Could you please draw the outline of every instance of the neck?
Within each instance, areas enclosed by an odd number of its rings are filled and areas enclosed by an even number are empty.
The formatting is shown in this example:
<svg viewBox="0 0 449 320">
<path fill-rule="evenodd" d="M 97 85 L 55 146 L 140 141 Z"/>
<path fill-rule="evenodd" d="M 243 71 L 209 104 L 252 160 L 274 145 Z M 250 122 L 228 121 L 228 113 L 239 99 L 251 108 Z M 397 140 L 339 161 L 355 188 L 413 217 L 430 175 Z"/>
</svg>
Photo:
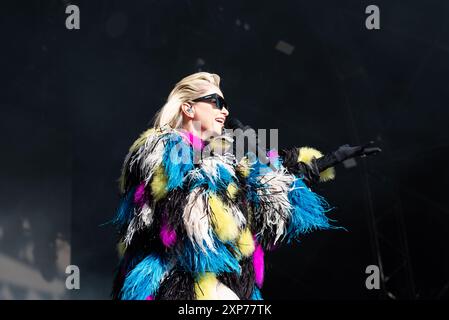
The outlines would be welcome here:
<svg viewBox="0 0 449 320">
<path fill-rule="evenodd" d="M 201 131 L 195 130 L 194 126 L 190 126 L 190 130 L 188 126 L 183 126 L 183 130 L 182 133 L 185 140 L 192 145 L 193 148 L 197 150 L 201 150 L 205 147 L 205 142 L 201 135 Z"/>
</svg>

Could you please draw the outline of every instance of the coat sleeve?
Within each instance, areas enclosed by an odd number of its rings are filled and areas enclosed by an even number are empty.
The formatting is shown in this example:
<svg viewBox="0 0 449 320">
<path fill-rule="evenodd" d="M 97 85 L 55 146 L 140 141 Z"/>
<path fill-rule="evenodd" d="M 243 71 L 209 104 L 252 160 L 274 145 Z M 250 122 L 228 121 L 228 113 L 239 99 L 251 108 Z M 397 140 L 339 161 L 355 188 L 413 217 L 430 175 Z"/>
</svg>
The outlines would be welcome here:
<svg viewBox="0 0 449 320">
<path fill-rule="evenodd" d="M 250 153 L 240 161 L 237 167 L 237 171 L 246 184 L 246 192 L 245 197 L 248 201 L 252 219 L 252 228 L 259 243 L 268 249 L 276 247 L 282 243 L 289 243 L 294 240 L 299 240 L 300 236 L 315 230 L 334 228 L 331 224 L 331 220 L 326 216 L 331 208 L 325 199 L 310 188 L 315 182 L 332 180 L 335 175 L 334 169 L 330 168 L 325 172 L 318 172 L 314 166 L 314 160 L 323 155 L 318 151 L 311 148 L 294 148 L 288 153 L 282 152 L 282 158 L 276 150 L 269 151 L 267 155 L 274 167 L 274 168 L 262 163 L 255 155 Z"/>
</svg>

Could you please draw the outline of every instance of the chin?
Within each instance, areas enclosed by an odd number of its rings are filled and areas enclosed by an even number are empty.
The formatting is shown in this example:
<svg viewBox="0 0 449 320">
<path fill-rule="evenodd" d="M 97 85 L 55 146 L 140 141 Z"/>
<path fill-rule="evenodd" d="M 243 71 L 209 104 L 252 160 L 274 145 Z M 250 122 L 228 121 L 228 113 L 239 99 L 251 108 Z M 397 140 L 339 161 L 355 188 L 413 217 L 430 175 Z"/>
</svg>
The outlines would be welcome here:
<svg viewBox="0 0 449 320">
<path fill-rule="evenodd" d="M 222 126 L 221 126 L 214 128 L 213 132 L 215 136 L 216 135 L 221 135 L 222 133 Z"/>
<path fill-rule="evenodd" d="M 202 131 L 203 139 L 205 139 L 219 135 L 223 134 L 221 128 L 217 128 L 214 126 L 210 128 L 203 128 Z"/>
</svg>

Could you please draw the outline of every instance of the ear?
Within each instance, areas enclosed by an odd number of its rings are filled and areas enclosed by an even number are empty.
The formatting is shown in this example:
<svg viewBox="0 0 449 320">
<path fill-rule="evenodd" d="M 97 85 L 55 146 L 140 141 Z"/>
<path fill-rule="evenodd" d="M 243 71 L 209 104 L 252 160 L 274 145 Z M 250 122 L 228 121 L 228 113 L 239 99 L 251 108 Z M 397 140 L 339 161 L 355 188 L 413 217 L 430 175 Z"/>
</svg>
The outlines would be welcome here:
<svg viewBox="0 0 449 320">
<path fill-rule="evenodd" d="M 181 106 L 181 109 L 184 115 L 189 118 L 194 118 L 194 109 L 191 105 L 187 103 L 183 103 Z"/>
</svg>

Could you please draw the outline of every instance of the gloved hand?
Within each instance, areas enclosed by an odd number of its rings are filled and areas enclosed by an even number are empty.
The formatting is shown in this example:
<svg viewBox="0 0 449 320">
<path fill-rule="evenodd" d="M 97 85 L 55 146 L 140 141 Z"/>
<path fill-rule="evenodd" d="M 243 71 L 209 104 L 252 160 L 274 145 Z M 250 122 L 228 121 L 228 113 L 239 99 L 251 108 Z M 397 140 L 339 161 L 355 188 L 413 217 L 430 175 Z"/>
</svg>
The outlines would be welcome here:
<svg viewBox="0 0 449 320">
<path fill-rule="evenodd" d="M 318 183 L 320 179 L 320 173 L 333 166 L 350 158 L 357 157 L 363 157 L 381 152 L 380 148 L 375 146 L 373 141 L 370 142 L 362 146 L 350 146 L 347 144 L 341 146 L 335 151 L 327 154 L 317 159 L 313 158 L 311 162 L 307 164 L 302 162 L 297 162 L 299 149 L 295 148 L 284 149 L 279 151 L 279 154 L 283 160 L 284 166 L 292 173 L 296 175 L 301 175 L 308 185 L 312 185 Z"/>
<path fill-rule="evenodd" d="M 365 157 L 370 155 L 374 155 L 382 151 L 379 147 L 374 146 L 374 141 L 371 141 L 366 144 L 361 146 L 356 146 L 352 147 L 347 144 L 340 146 L 336 151 L 326 155 L 316 160 L 316 163 L 319 171 L 321 172 L 329 168 L 350 158 L 359 157 Z"/>
<path fill-rule="evenodd" d="M 347 159 L 359 156 L 363 157 L 376 154 L 382 151 L 379 147 L 375 147 L 374 145 L 374 141 L 371 141 L 366 144 L 362 146 L 358 146 L 352 147 L 347 144 L 340 146 L 337 151 L 334 152 L 335 156 L 338 161 L 341 162 Z"/>
</svg>

